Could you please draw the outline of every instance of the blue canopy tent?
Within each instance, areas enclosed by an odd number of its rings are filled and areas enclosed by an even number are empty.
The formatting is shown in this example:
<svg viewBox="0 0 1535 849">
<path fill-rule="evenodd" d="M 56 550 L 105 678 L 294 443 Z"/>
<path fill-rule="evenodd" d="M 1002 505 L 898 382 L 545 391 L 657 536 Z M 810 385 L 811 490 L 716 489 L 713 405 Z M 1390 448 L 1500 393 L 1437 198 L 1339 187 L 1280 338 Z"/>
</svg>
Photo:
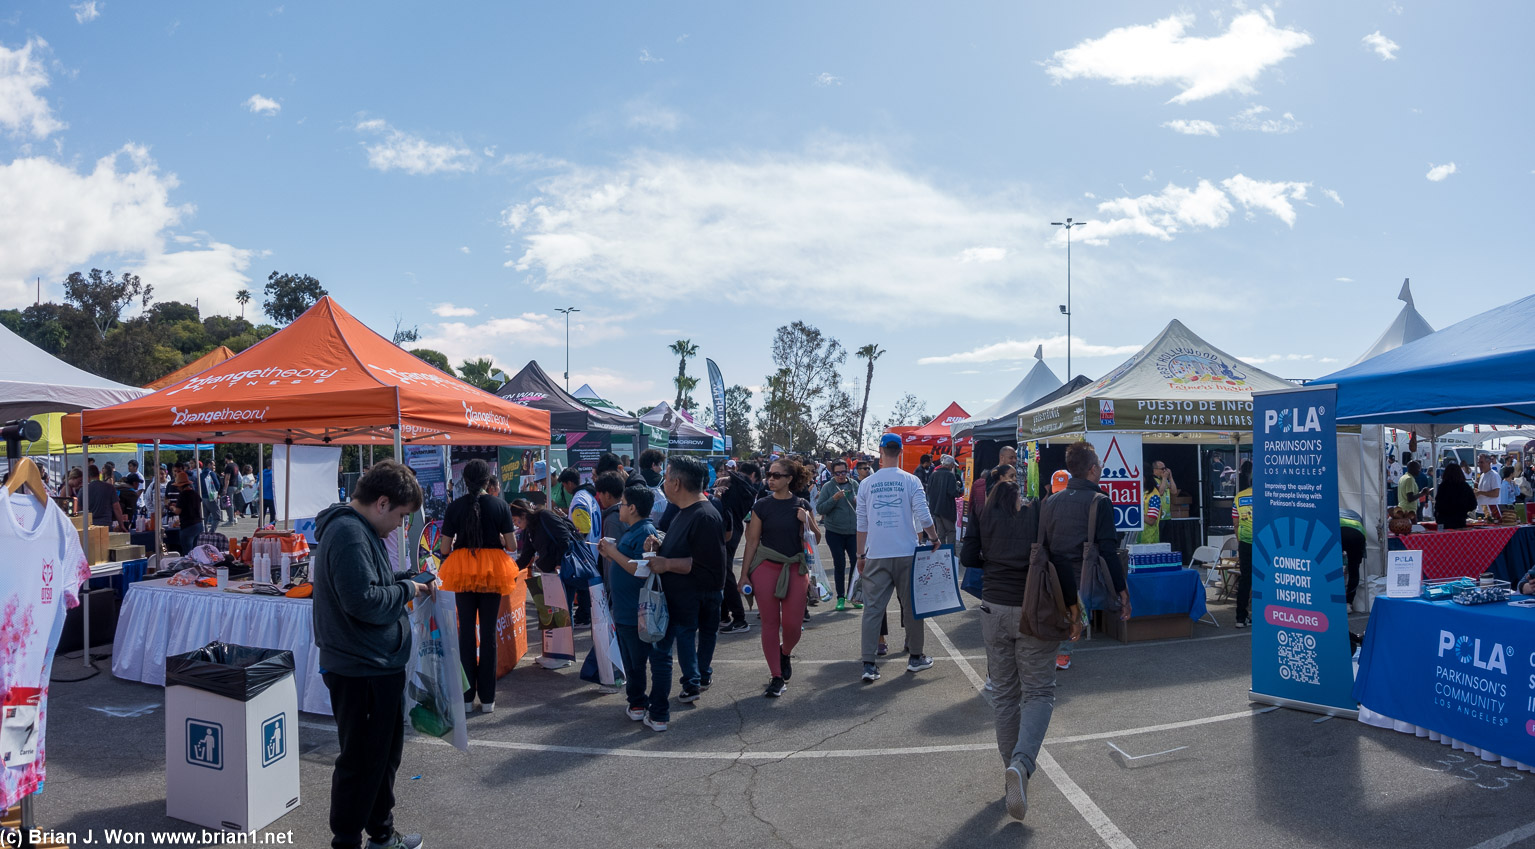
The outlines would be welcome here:
<svg viewBox="0 0 1535 849">
<path fill-rule="evenodd" d="M 1464 424 L 1535 425 L 1535 331 L 1535 294 L 1467 319 L 1412 342 L 1310 382 L 1338 386 L 1337 422 L 1345 424 L 1431 425 L 1440 433 Z"/>
</svg>

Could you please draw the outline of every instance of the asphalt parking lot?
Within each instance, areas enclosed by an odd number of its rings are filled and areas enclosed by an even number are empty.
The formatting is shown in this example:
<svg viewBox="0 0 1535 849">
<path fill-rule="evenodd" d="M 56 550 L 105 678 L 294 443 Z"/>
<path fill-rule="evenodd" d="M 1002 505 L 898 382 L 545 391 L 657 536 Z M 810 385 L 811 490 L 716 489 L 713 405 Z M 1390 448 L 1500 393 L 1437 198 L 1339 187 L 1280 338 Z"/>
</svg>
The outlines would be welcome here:
<svg viewBox="0 0 1535 849">
<path fill-rule="evenodd" d="M 624 717 L 622 696 L 600 696 L 571 669 L 547 672 L 527 660 L 500 681 L 496 713 L 470 717 L 471 750 L 466 754 L 436 740 L 409 735 L 397 787 L 399 827 L 425 833 L 429 846 L 507 846 L 525 843 L 613 847 L 935 847 L 1009 846 L 1092 847 L 1367 847 L 1476 849 L 1535 844 L 1535 776 L 1480 763 L 1437 743 L 1348 721 L 1248 703 L 1248 632 L 1230 629 L 1231 607 L 1213 605 L 1225 628 L 1198 624 L 1194 639 L 1124 645 L 1098 638 L 1081 646 L 1072 669 L 1060 674 L 1056 710 L 1040 768 L 1029 784 L 1030 810 L 1025 823 L 1007 817 L 989 707 L 978 689 L 986 673 L 975 610 L 942 617 L 927 644 L 936 666 L 912 675 L 893 651 L 879 682 L 859 681 L 856 612 L 818 609 L 796 654 L 795 675 L 784 699 L 762 698 L 766 675 L 756 631 L 720 637 L 714 685 L 695 706 L 674 706 L 670 731 L 659 735 Z M 81 835 L 105 830 L 199 832 L 164 815 L 164 715 L 161 689 L 114 679 L 106 672 L 83 682 L 53 684 L 48 733 L 48 781 L 36 807 L 40 825 Z M 295 846 L 327 846 L 327 797 L 336 738 L 329 717 L 305 715 L 300 729 L 302 805 L 266 831 L 291 834 Z M 61 659 L 56 673 L 73 676 L 73 665 Z"/>
</svg>

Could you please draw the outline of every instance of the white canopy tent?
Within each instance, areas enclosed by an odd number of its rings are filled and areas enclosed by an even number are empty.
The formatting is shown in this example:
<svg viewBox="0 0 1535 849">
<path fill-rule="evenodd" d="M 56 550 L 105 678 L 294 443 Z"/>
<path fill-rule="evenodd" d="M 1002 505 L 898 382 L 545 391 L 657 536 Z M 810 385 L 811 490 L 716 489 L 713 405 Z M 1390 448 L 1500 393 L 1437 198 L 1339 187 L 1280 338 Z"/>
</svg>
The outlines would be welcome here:
<svg viewBox="0 0 1535 849">
<path fill-rule="evenodd" d="M 1369 349 L 1350 365 L 1354 365 L 1431 334 L 1434 330 L 1415 308 L 1410 288 L 1410 279 L 1405 279 L 1398 297 L 1404 304 L 1395 319 L 1376 340 Z"/>
<path fill-rule="evenodd" d="M 1062 382 L 1044 362 L 1042 349 L 1039 345 L 1034 356 L 1035 363 L 1020 382 L 1003 398 L 979 413 L 950 426 L 951 436 L 956 439 L 983 425 L 1005 418 L 1013 417 L 1061 386 Z"/>
<path fill-rule="evenodd" d="M 0 324 L 0 420 L 6 421 L 45 413 L 74 412 L 117 404 L 149 394 L 148 390 L 117 383 L 72 366 L 45 352 Z"/>
</svg>

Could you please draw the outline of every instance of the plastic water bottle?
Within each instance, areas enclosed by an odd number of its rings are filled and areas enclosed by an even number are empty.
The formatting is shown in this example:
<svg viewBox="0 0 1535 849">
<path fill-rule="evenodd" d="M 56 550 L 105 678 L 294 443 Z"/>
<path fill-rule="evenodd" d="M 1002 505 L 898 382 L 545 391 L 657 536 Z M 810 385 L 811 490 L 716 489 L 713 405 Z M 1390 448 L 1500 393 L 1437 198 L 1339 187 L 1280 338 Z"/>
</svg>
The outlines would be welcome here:
<svg viewBox="0 0 1535 849">
<path fill-rule="evenodd" d="M 744 585 L 740 589 L 742 596 L 751 596 L 753 593 L 753 588 L 749 583 Z"/>
<path fill-rule="evenodd" d="M 291 556 L 286 552 L 281 555 L 280 565 L 280 569 L 277 583 L 281 586 L 285 586 L 290 582 L 291 570 Z"/>
</svg>

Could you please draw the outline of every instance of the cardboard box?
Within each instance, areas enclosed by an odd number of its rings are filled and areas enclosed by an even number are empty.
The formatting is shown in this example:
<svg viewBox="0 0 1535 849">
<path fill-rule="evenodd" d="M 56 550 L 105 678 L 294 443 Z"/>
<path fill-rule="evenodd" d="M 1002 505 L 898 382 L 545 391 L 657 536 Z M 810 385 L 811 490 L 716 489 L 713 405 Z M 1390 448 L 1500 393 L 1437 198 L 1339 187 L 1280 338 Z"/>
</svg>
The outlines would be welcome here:
<svg viewBox="0 0 1535 849">
<path fill-rule="evenodd" d="M 187 686 L 170 686 L 165 689 L 166 812 L 168 816 L 218 831 L 260 830 L 300 805 L 298 721 L 296 683 L 291 674 L 246 703 Z"/>
<path fill-rule="evenodd" d="M 124 532 L 109 532 L 107 542 L 107 548 L 113 548 L 126 547 L 131 545 L 131 534 Z"/>
<path fill-rule="evenodd" d="M 144 546 L 128 545 L 122 546 L 110 547 L 108 551 L 108 557 L 111 562 L 118 562 L 142 559 L 146 556 Z"/>
<path fill-rule="evenodd" d="M 93 525 L 88 532 L 83 530 L 79 532 L 81 545 L 88 563 L 93 564 L 107 562 L 109 533 L 106 527 Z"/>
<path fill-rule="evenodd" d="M 72 524 L 77 531 L 84 529 L 85 515 L 83 514 L 78 514 L 70 517 Z"/>
<path fill-rule="evenodd" d="M 1171 614 L 1152 616 L 1134 616 L 1128 621 L 1120 620 L 1117 613 L 1106 613 L 1102 611 L 1094 611 L 1094 625 L 1097 634 L 1126 642 L 1193 637 L 1193 621 L 1187 614 Z"/>
</svg>

